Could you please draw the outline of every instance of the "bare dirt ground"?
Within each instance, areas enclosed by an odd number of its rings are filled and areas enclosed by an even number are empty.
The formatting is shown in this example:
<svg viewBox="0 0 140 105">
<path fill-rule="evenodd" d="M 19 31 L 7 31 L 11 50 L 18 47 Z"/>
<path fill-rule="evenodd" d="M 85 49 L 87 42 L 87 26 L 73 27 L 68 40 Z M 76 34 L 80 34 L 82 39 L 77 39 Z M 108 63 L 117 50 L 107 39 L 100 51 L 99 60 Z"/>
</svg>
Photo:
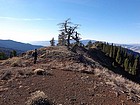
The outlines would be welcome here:
<svg viewBox="0 0 140 105">
<path fill-rule="evenodd" d="M 39 91 L 44 92 L 48 99 L 56 105 L 140 105 L 140 88 L 139 84 L 134 83 L 128 80 L 123 78 L 119 75 L 113 73 L 113 72 L 109 71 L 104 68 L 100 68 L 98 64 L 99 63 L 95 64 L 97 62 L 93 62 L 95 66 L 91 66 L 84 63 L 78 61 L 78 55 L 75 54 L 68 51 L 64 48 L 56 49 L 58 48 L 47 48 L 39 50 L 39 56 L 38 63 L 34 65 L 32 59 L 26 55 L 20 58 L 16 63 L 13 57 L 14 61 L 10 62 L 12 60 L 5 61 L 1 61 L 0 70 L 0 105 L 25 105 L 32 93 Z M 36 72 L 36 69 L 40 69 L 43 71 L 40 73 Z M 65 50 L 65 53 L 60 50 Z M 61 51 L 61 56 L 59 55 Z M 47 52 L 44 51 L 47 50 Z M 87 59 L 90 60 L 90 58 Z"/>
</svg>

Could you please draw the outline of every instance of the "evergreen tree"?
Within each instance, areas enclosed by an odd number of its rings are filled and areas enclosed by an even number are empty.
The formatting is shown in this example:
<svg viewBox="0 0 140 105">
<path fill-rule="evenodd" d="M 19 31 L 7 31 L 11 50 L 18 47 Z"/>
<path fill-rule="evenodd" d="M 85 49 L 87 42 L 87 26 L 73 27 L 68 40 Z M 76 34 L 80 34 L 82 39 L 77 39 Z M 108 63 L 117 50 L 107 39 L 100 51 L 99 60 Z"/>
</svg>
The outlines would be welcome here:
<svg viewBox="0 0 140 105">
<path fill-rule="evenodd" d="M 130 61 L 131 61 L 132 66 L 134 63 L 135 58 L 133 54 L 129 54 L 129 56 L 128 56 Z"/>
<path fill-rule="evenodd" d="M 15 57 L 17 56 L 17 52 L 14 50 L 10 52 L 10 58 Z"/>
<path fill-rule="evenodd" d="M 139 57 L 136 57 L 134 61 L 134 63 L 132 69 L 132 75 L 136 75 L 137 73 L 139 61 L 139 59 L 138 61 Z"/>
<path fill-rule="evenodd" d="M 103 43 L 103 47 L 102 51 L 105 53 L 106 49 L 106 43 Z"/>
<path fill-rule="evenodd" d="M 116 48 L 118 47 L 114 46 L 113 47 L 113 55 L 112 56 L 114 60 L 116 57 L 116 56 L 117 50 L 116 52 L 117 49 Z"/>
<path fill-rule="evenodd" d="M 105 47 L 106 51 L 105 52 L 108 57 L 110 52 L 110 46 L 108 42 L 106 45 L 106 49 Z"/>
<path fill-rule="evenodd" d="M 13 56 L 12 50 L 10 53 L 10 58 L 14 57 Z"/>
<path fill-rule="evenodd" d="M 124 57 L 125 59 L 129 57 L 128 56 L 126 49 L 124 52 Z"/>
<path fill-rule="evenodd" d="M 130 61 L 129 63 L 129 72 L 128 70 L 129 74 L 132 74 L 132 65 Z"/>
<path fill-rule="evenodd" d="M 137 77 L 140 73 L 140 69 L 139 71 L 140 65 L 139 56 L 136 56 L 133 54 L 128 53 L 126 49 L 121 47 L 122 46 L 117 47 L 119 46 L 110 45 L 107 43 L 102 43 L 102 47 L 99 47 L 99 49 L 101 49 L 106 55 L 110 55 L 108 56 L 112 58 L 119 64 L 120 64 L 120 66 L 124 68 L 124 70 L 128 72 L 128 73 L 132 75 L 137 75 Z M 115 64 L 115 62 L 113 62 L 112 65 L 113 67 Z M 97 47 L 98 46 L 100 46 L 100 42 L 99 45 L 97 43 Z"/>
<path fill-rule="evenodd" d="M 87 43 L 86 47 L 87 46 L 89 50 L 92 46 L 92 41 L 91 40 Z"/>
<path fill-rule="evenodd" d="M 110 48 L 110 51 L 109 56 L 112 57 L 113 57 L 113 42 Z"/>
<path fill-rule="evenodd" d="M 66 44 L 66 40 L 67 34 L 66 36 L 64 32 L 63 31 L 60 35 L 59 33 L 58 40 L 58 45 L 61 46 L 65 46 Z"/>
<path fill-rule="evenodd" d="M 100 50 L 103 50 L 103 43 L 101 43 L 100 48 Z"/>
<path fill-rule="evenodd" d="M 8 59 L 7 58 L 7 57 L 5 53 L 4 52 L 0 52 L 0 60 Z"/>
<path fill-rule="evenodd" d="M 122 62 L 122 57 L 120 55 L 118 63 L 123 67 L 124 66 Z"/>
<path fill-rule="evenodd" d="M 17 55 L 17 54 L 16 50 L 13 50 L 13 56 L 16 57 Z"/>
<path fill-rule="evenodd" d="M 50 41 L 50 45 L 53 46 L 55 46 L 55 41 L 53 37 Z"/>
<path fill-rule="evenodd" d="M 129 59 L 127 57 L 124 62 L 124 68 L 127 72 L 129 68 Z"/>
<path fill-rule="evenodd" d="M 119 50 L 121 50 L 119 46 L 117 53 L 116 60 L 117 63 L 121 64 L 121 51 Z"/>
</svg>

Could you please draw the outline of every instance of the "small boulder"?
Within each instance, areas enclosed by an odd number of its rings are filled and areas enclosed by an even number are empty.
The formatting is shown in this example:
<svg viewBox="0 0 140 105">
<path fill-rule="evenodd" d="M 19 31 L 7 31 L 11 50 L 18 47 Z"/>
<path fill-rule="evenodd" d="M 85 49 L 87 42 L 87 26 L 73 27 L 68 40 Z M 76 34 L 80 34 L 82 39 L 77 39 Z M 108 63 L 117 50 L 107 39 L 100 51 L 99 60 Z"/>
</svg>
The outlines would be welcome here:
<svg viewBox="0 0 140 105">
<path fill-rule="evenodd" d="M 34 70 L 34 74 L 39 75 L 46 75 L 46 71 L 43 69 L 39 69 L 41 68 L 37 69 Z"/>
<path fill-rule="evenodd" d="M 39 90 L 40 91 L 37 91 L 31 94 L 31 98 L 30 96 L 27 101 L 24 103 L 27 105 L 54 105 L 54 103 L 53 103 L 49 100 L 48 99 L 48 98 L 44 92 Z"/>
</svg>

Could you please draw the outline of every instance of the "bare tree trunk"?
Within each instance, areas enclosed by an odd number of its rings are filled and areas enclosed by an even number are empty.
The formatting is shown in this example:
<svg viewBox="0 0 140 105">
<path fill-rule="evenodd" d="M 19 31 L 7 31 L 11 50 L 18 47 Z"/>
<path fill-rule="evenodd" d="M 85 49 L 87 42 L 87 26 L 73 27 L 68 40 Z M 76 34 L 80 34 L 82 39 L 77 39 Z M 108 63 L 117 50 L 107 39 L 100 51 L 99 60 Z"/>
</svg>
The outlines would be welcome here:
<svg viewBox="0 0 140 105">
<path fill-rule="evenodd" d="M 68 50 L 70 47 L 70 39 L 71 35 L 68 35 L 67 43 L 68 45 Z"/>
</svg>

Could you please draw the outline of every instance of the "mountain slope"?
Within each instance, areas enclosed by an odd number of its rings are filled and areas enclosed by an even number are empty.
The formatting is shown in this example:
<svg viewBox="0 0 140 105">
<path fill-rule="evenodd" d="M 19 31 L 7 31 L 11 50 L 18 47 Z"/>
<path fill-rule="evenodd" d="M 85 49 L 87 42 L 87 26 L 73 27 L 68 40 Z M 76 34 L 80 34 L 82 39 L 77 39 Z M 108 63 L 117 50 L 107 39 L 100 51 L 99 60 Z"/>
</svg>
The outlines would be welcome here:
<svg viewBox="0 0 140 105">
<path fill-rule="evenodd" d="M 3 61 L 0 64 L 0 104 L 3 105 L 25 105 L 25 103 L 29 102 L 29 99 L 32 100 L 40 94 L 46 95 L 47 99 L 55 103 L 55 105 L 93 105 L 91 104 L 98 105 L 139 105 L 140 101 L 140 85 L 133 82 L 115 73 L 108 69 L 103 65 L 109 65 L 108 62 L 112 61 L 104 55 L 103 56 L 99 50 L 95 49 L 91 53 L 86 49 L 82 47 L 77 47 L 72 51 L 68 50 L 67 47 L 55 46 L 57 47 L 46 47 L 38 49 L 38 59 L 37 64 L 33 65 L 33 59 L 31 55 L 33 51 L 29 51 L 21 57 L 17 57 Z M 33 95 L 37 95 L 33 97 Z M 39 93 L 35 94 L 34 93 Z"/>
<path fill-rule="evenodd" d="M 29 44 L 25 44 L 25 43 L 18 42 L 11 40 L 0 40 L 0 47 L 8 48 L 17 50 L 24 51 L 36 49 L 41 47 L 43 46 L 37 46 Z"/>
</svg>

